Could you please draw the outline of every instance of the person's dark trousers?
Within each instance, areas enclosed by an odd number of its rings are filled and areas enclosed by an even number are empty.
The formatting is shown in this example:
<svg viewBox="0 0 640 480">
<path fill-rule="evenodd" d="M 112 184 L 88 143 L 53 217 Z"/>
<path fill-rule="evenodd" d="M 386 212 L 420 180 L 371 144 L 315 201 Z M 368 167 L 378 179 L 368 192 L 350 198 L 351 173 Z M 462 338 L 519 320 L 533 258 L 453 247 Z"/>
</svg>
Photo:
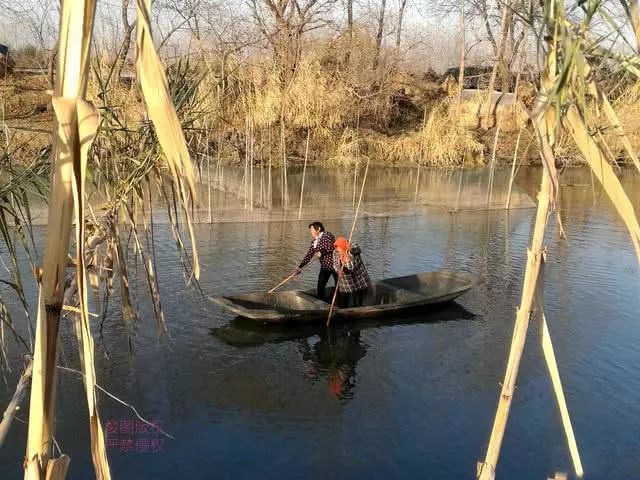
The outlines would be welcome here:
<svg viewBox="0 0 640 480">
<path fill-rule="evenodd" d="M 336 271 L 332 269 L 321 269 L 319 273 L 317 285 L 317 294 L 318 298 L 322 300 L 326 300 L 326 286 L 330 278 L 333 277 L 334 279 L 334 283 L 337 284 L 338 275 Z"/>
<path fill-rule="evenodd" d="M 354 307 L 362 307 L 364 299 L 368 291 L 368 289 L 362 289 L 364 290 L 360 290 L 353 293 Z"/>
</svg>

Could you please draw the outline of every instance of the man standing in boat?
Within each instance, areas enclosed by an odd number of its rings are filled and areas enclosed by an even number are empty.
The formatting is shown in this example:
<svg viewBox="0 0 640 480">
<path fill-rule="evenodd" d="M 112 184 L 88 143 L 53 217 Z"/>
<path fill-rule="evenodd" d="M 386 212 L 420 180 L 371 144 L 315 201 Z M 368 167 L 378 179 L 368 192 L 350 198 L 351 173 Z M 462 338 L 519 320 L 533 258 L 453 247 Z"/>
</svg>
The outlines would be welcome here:
<svg viewBox="0 0 640 480">
<path fill-rule="evenodd" d="M 317 284 L 317 295 L 319 299 L 326 300 L 325 289 L 330 278 L 333 277 L 335 285 L 337 283 L 338 275 L 334 268 L 333 256 L 335 236 L 326 230 L 321 222 L 314 222 L 309 225 L 310 233 L 313 239 L 305 256 L 294 273 L 299 274 L 302 270 L 315 256 L 319 257 L 320 267 Z"/>
</svg>

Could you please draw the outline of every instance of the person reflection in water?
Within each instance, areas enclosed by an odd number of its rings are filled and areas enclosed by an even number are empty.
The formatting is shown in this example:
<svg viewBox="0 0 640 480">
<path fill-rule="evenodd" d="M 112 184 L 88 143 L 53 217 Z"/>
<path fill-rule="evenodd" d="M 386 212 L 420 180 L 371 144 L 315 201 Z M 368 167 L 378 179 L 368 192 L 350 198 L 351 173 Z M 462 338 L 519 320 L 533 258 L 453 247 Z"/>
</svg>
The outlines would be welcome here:
<svg viewBox="0 0 640 480">
<path fill-rule="evenodd" d="M 356 369 L 357 362 L 366 355 L 366 345 L 361 342 L 360 331 L 336 330 L 332 329 L 325 333 L 322 333 L 319 341 L 313 345 L 309 345 L 309 339 L 300 342 L 300 347 L 305 365 L 305 376 L 315 382 L 320 378 L 326 376 L 330 393 L 342 401 L 347 401 L 353 398 L 357 378 Z"/>
<path fill-rule="evenodd" d="M 337 283 L 337 273 L 334 267 L 333 255 L 335 236 L 326 230 L 321 222 L 314 222 L 309 225 L 309 229 L 312 239 L 310 246 L 305 256 L 293 274 L 297 275 L 301 273 L 303 268 L 315 257 L 319 257 L 320 263 L 320 269 L 317 284 L 317 297 L 322 300 L 327 300 L 325 292 L 326 286 L 330 278 L 333 277 L 335 283 Z"/>
</svg>

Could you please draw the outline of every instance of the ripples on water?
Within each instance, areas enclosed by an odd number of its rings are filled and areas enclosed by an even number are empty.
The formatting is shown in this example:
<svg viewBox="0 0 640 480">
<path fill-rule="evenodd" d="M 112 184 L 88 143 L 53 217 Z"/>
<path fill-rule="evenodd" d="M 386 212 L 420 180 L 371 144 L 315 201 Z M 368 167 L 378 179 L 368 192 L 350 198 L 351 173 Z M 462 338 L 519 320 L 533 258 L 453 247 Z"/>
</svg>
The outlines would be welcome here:
<svg viewBox="0 0 640 480">
<path fill-rule="evenodd" d="M 114 478 L 225 478 L 327 478 L 471 478 L 485 451 L 502 380 L 522 282 L 526 248 L 534 210 L 447 213 L 444 208 L 410 216 L 363 218 L 356 234 L 372 276 L 378 278 L 448 267 L 476 273 L 479 285 L 453 305 L 413 316 L 323 328 L 265 328 L 235 318 L 202 298 L 194 288 L 184 288 L 184 278 L 168 226 L 160 225 L 156 234 L 160 287 L 171 340 L 157 341 L 141 268 L 136 289 L 142 321 L 132 355 L 127 354 L 117 296 L 105 327 L 104 347 L 111 357 L 96 356 L 99 382 L 113 393 L 135 405 L 145 417 L 160 421 L 175 440 L 165 439 L 161 453 L 122 453 L 118 447 L 108 448 Z M 640 453 L 640 370 L 640 348 L 638 267 L 625 229 L 602 198 L 595 209 L 590 185 L 563 188 L 561 212 L 568 239 L 559 239 L 553 220 L 547 238 L 549 257 L 545 287 L 546 312 L 587 478 L 636 478 Z M 205 295 L 269 289 L 295 266 L 307 246 L 309 213 L 304 220 L 198 225 L 196 231 L 203 270 L 200 285 Z M 539 345 L 539 333 L 535 320 L 531 325 L 498 469 L 499 478 L 541 479 L 551 472 L 571 470 L 557 409 Z M 69 478 L 92 478 L 84 396 L 79 378 L 62 372 L 56 440 L 72 458 Z M 27 427 L 15 422 L 7 444 L 0 451 L 1 478 L 20 477 Z M 100 394 L 103 421 L 127 421 L 135 418 L 128 409 Z M 61 332 L 65 360 L 74 367 L 77 348 L 69 324 Z M 327 228 L 337 234 L 348 234 L 350 219 L 326 221 Z M 0 391 L 0 405 L 6 405 L 17 376 L 13 371 Z M 538 173 L 523 171 L 523 187 L 533 196 Z M 315 270 L 292 283 L 291 288 L 313 287 Z M 412 201 L 407 185 L 400 201 Z M 589 176 L 573 172 L 581 185 Z M 625 185 L 637 186 L 637 177 L 630 177 Z M 328 202 L 323 211 L 338 209 Z"/>
</svg>

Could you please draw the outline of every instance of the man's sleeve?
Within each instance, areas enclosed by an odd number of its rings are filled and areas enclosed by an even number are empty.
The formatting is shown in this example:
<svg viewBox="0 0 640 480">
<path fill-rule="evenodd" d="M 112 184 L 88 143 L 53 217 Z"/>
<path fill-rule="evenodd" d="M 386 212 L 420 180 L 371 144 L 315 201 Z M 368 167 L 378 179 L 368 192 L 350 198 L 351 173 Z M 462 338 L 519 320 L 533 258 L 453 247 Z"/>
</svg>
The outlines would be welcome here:
<svg viewBox="0 0 640 480">
<path fill-rule="evenodd" d="M 316 249 L 314 247 L 312 242 L 307 253 L 300 264 L 299 263 L 299 268 L 301 269 L 305 267 L 311 260 L 312 259 Z"/>
</svg>

